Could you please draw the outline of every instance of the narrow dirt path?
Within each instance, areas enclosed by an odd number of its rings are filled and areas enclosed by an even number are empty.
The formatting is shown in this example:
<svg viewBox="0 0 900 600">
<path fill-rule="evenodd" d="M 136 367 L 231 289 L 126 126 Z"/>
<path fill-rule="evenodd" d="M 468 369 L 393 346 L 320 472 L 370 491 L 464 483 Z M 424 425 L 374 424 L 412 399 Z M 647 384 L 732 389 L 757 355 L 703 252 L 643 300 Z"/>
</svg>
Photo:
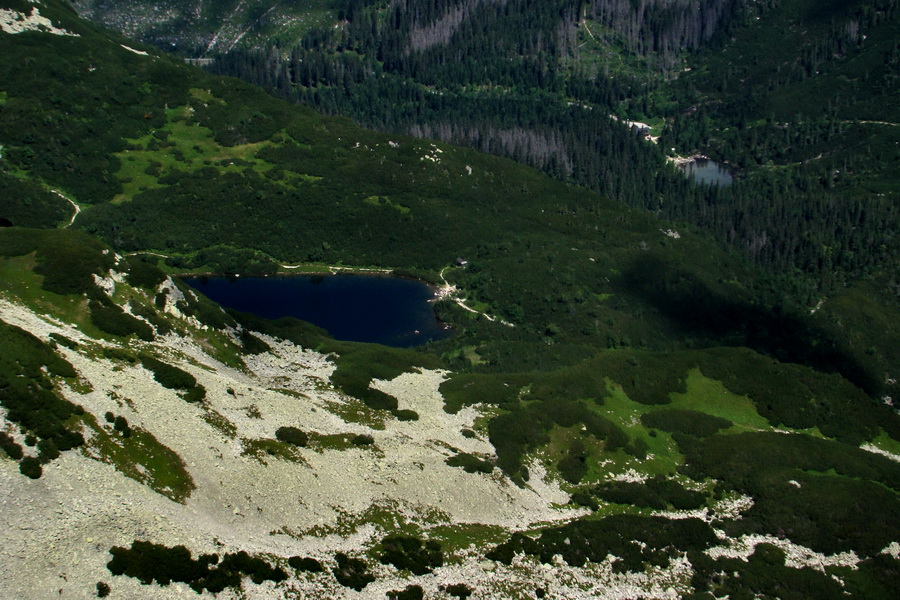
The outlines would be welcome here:
<svg viewBox="0 0 900 600">
<path fill-rule="evenodd" d="M 509 327 L 515 327 L 515 325 L 493 316 L 485 312 L 479 311 L 467 305 L 464 299 L 457 296 L 458 289 L 447 281 L 444 276 L 444 272 L 448 267 L 444 267 L 439 274 L 443 284 L 438 290 L 437 295 L 438 299 L 442 299 L 449 298 L 455 303 L 463 309 L 474 314 L 480 315 L 492 322 L 497 322 Z"/>
<path fill-rule="evenodd" d="M 69 221 L 63 228 L 67 228 L 71 226 L 74 222 L 76 218 L 81 211 L 80 207 L 70 198 L 66 196 L 59 191 L 52 188 L 50 191 L 61 198 L 65 200 L 71 204 L 74 210 L 74 212 Z"/>
</svg>

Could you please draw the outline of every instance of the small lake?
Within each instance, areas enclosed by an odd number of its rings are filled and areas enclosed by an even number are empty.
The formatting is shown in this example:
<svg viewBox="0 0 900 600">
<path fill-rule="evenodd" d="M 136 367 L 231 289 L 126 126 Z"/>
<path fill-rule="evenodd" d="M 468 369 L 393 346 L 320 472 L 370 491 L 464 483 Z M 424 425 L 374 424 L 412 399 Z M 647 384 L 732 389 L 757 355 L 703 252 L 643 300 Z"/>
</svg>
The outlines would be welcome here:
<svg viewBox="0 0 900 600">
<path fill-rule="evenodd" d="M 434 289 L 419 281 L 389 276 L 337 274 L 333 275 L 308 275 L 265 277 L 204 277 L 184 278 L 185 282 L 208 297 L 226 307 L 272 319 L 290 316 L 312 323 L 328 331 L 337 340 L 377 343 L 397 347 L 412 347 L 448 337 L 452 332 L 436 319 L 433 307 Z"/>
<path fill-rule="evenodd" d="M 701 184 L 724 186 L 730 185 L 733 181 L 733 177 L 730 171 L 722 165 L 712 160 L 700 158 L 696 158 L 680 166 L 680 168 L 689 178 L 693 178 L 696 183 Z"/>
</svg>

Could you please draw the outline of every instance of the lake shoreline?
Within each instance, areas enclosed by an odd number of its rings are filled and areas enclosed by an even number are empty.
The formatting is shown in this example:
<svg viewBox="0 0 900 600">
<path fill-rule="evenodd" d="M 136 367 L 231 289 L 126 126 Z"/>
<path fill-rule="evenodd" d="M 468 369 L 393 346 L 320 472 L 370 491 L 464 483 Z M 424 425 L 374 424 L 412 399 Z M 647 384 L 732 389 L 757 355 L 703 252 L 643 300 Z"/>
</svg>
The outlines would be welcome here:
<svg viewBox="0 0 900 600">
<path fill-rule="evenodd" d="M 682 157 L 668 158 L 683 175 L 698 185 L 729 186 L 734 182 L 734 169 L 726 163 L 714 160 L 702 154 L 698 153 L 686 158 Z"/>
<path fill-rule="evenodd" d="M 350 267 L 332 267 L 327 270 L 319 270 L 292 272 L 279 271 L 272 273 L 252 274 L 208 271 L 204 272 L 185 271 L 169 273 L 173 277 L 180 279 L 199 278 L 227 278 L 231 279 L 292 277 L 315 276 L 352 275 L 395 278 L 419 282 L 435 290 L 436 298 L 441 286 L 420 277 L 404 274 L 398 274 L 395 270 L 387 269 L 370 269 Z M 283 265 L 280 268 L 291 268 L 291 266 Z"/>
<path fill-rule="evenodd" d="M 294 317 L 325 329 L 336 340 L 378 343 L 398 347 L 414 347 L 446 338 L 454 332 L 452 326 L 436 316 L 433 303 L 439 299 L 439 288 L 420 279 L 387 271 L 368 272 L 342 271 L 318 273 L 277 273 L 262 275 L 229 275 L 183 274 L 178 277 L 191 288 L 223 306 L 270 319 Z"/>
<path fill-rule="evenodd" d="M 680 168 L 687 164 L 695 162 L 698 160 L 713 160 L 709 157 L 701 153 L 697 153 L 689 156 L 683 156 L 677 155 L 673 157 L 666 156 L 666 160 L 671 163 Z"/>
</svg>

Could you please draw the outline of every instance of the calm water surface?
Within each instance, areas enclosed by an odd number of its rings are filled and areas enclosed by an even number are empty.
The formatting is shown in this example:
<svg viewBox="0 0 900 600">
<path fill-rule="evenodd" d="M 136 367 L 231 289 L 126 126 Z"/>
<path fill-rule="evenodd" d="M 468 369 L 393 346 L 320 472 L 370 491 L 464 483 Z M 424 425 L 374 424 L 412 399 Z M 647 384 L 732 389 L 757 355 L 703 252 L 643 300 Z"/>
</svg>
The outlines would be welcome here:
<svg viewBox="0 0 900 600">
<path fill-rule="evenodd" d="M 436 319 L 433 308 L 434 289 L 416 280 L 385 276 L 339 274 L 335 275 L 307 275 L 272 277 L 208 277 L 186 278 L 185 282 L 223 306 L 273 319 L 289 316 L 310 322 L 325 329 L 337 340 L 368 342 L 400 347 L 411 347 L 447 337 L 452 332 Z"/>
<path fill-rule="evenodd" d="M 696 183 L 724 186 L 730 185 L 733 181 L 733 177 L 729 170 L 717 162 L 710 160 L 697 158 L 681 166 L 681 168 L 688 177 L 694 179 Z"/>
</svg>

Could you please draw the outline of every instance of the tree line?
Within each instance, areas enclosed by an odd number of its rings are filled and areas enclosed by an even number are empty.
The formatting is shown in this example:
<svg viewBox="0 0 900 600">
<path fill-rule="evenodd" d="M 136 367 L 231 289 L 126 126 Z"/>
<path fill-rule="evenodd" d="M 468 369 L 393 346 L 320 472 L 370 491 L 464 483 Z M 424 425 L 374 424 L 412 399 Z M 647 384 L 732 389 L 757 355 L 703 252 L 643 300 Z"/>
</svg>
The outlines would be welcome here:
<svg viewBox="0 0 900 600">
<path fill-rule="evenodd" d="M 444 0 L 426 3 L 398 2 L 385 9 L 366 2 L 346 2 L 340 27 L 314 30 L 296 47 L 233 52 L 218 59 L 214 70 L 260 84 L 279 95 L 329 114 L 348 115 L 368 127 L 465 145 L 540 168 L 556 178 L 582 185 L 631 206 L 643 208 L 706 232 L 771 271 L 795 281 L 803 303 L 836 284 L 890 264 L 898 254 L 893 232 L 900 221 L 892 202 L 859 198 L 849 174 L 863 158 L 844 157 L 844 165 L 830 161 L 752 176 L 729 190 L 694 186 L 664 161 L 664 153 L 609 117 L 611 113 L 646 109 L 646 82 L 568 67 L 579 62 L 571 31 L 590 19 L 599 22 L 633 53 L 678 53 L 712 43 L 774 5 L 722 0 L 691 2 L 658 3 L 510 0 L 506 2 Z M 712 146 L 734 166 L 754 172 L 771 161 L 807 160 L 811 151 L 843 141 L 858 131 L 834 114 L 785 126 L 771 118 L 766 126 L 748 126 L 754 110 L 738 99 L 731 103 L 740 114 L 709 113 L 703 106 L 704 90 L 683 88 L 678 93 L 684 100 L 674 104 L 651 100 L 649 108 L 665 115 L 671 124 L 660 144 L 663 148 L 702 149 Z M 883 12 L 862 10 L 867 16 L 835 21 L 832 34 L 797 60 L 809 62 L 821 53 L 859 38 L 868 25 L 885 20 Z M 682 113 L 683 106 L 694 98 L 700 108 Z M 732 123 L 744 134 L 722 133 Z"/>
</svg>

